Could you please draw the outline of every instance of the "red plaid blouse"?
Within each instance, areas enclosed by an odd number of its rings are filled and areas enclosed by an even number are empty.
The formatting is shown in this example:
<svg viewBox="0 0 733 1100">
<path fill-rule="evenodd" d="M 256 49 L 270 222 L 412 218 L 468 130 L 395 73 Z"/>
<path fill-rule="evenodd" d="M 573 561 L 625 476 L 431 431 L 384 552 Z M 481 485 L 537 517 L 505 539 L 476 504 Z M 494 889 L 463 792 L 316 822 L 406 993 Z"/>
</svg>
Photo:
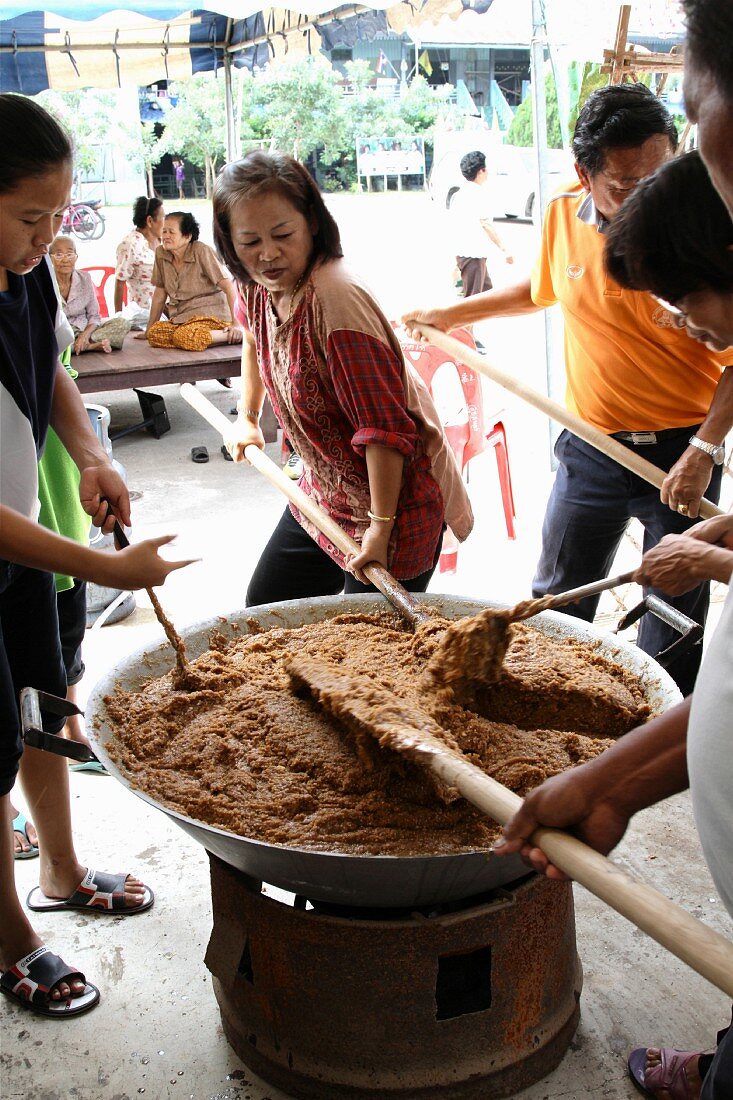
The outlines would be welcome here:
<svg viewBox="0 0 733 1100">
<path fill-rule="evenodd" d="M 242 319 L 255 340 L 261 375 L 280 425 L 305 464 L 300 486 L 358 543 L 369 525 L 370 494 L 365 452 L 367 445 L 379 445 L 396 450 L 405 457 L 402 485 L 389 547 L 389 571 L 406 581 L 431 567 L 445 521 L 461 540 L 469 534 L 473 521 L 466 491 L 428 391 L 417 375 L 406 365 L 393 330 L 369 292 L 355 278 L 342 260 L 316 265 L 289 320 L 280 324 L 266 289 L 253 283 L 242 290 Z M 343 568 L 344 555 L 291 504 L 292 514 L 317 543 Z"/>
</svg>

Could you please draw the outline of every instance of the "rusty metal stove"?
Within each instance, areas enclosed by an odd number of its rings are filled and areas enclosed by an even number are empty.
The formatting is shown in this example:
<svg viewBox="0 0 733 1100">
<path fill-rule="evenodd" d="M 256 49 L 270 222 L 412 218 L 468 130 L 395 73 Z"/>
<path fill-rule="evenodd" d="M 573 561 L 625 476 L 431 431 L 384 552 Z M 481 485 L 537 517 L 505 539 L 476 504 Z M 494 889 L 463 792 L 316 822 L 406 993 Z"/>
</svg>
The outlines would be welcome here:
<svg viewBox="0 0 733 1100">
<path fill-rule="evenodd" d="M 582 972 L 576 949 L 572 886 L 531 875 L 477 898 L 419 910 L 367 910 L 296 900 L 290 905 L 262 893 L 260 883 L 210 855 L 214 926 L 206 957 L 228 1042 L 252 1071 L 291 1096 L 332 1100 L 485 1100 L 511 1096 L 547 1075 L 561 1061 L 578 1023 Z"/>
</svg>

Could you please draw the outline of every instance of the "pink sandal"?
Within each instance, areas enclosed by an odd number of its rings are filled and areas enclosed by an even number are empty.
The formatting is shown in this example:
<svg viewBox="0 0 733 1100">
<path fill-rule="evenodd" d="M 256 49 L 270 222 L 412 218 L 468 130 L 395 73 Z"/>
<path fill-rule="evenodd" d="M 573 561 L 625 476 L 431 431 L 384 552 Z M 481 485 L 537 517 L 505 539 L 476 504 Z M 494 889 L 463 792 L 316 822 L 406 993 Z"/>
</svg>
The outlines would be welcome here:
<svg viewBox="0 0 733 1100">
<path fill-rule="evenodd" d="M 658 1095 L 659 1090 L 667 1089 L 671 1100 L 692 1100 L 692 1093 L 684 1070 L 691 1060 L 700 1056 L 701 1051 L 680 1051 L 673 1048 L 660 1048 L 660 1065 L 647 1069 L 647 1057 L 649 1048 L 640 1047 L 633 1050 L 628 1059 L 629 1074 L 636 1085 L 645 1095 L 653 1098 Z"/>
</svg>

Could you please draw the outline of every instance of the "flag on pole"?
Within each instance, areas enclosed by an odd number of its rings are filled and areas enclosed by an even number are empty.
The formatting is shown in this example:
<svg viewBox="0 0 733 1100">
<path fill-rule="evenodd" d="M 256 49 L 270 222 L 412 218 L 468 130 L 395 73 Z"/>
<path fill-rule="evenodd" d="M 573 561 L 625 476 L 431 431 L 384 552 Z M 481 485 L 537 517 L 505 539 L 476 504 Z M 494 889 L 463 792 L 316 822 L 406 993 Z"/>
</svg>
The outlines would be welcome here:
<svg viewBox="0 0 733 1100">
<path fill-rule="evenodd" d="M 380 48 L 376 64 L 376 73 L 381 75 L 387 72 L 389 61 L 384 52 Z"/>
<path fill-rule="evenodd" d="M 432 75 L 433 69 L 427 49 L 426 49 L 418 56 L 418 63 L 428 77 Z"/>
</svg>

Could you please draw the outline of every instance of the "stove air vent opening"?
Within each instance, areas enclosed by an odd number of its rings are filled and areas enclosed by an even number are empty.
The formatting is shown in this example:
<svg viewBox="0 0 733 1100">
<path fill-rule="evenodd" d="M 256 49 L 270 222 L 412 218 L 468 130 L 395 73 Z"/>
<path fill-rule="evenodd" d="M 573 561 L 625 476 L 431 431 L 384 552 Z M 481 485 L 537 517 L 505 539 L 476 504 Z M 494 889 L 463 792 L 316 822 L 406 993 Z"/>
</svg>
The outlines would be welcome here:
<svg viewBox="0 0 733 1100">
<path fill-rule="evenodd" d="M 446 1020 L 468 1014 L 487 1010 L 491 1005 L 491 947 L 483 947 L 466 953 L 452 954 L 438 957 L 438 970 L 435 995 L 437 1020 Z"/>
<path fill-rule="evenodd" d="M 243 952 L 238 967 L 238 974 L 242 976 L 248 983 L 254 984 L 254 977 L 249 936 L 246 936 Z"/>
</svg>

